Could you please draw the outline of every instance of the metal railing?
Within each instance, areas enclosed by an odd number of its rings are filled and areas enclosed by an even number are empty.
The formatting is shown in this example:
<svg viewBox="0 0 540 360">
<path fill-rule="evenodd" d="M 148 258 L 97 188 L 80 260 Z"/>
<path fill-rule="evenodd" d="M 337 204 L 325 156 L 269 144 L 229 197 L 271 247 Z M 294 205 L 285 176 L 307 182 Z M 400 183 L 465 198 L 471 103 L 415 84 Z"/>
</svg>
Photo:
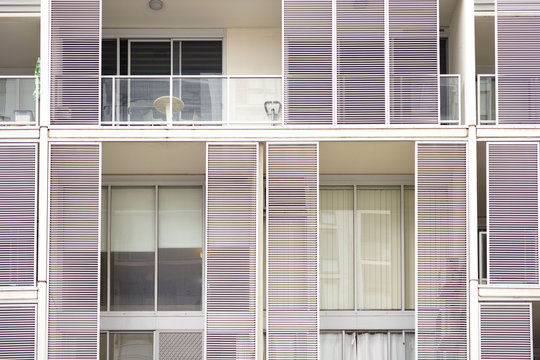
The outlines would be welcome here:
<svg viewBox="0 0 540 360">
<path fill-rule="evenodd" d="M 101 124 L 107 126 L 246 126 L 264 127 L 282 125 L 282 76 L 205 76 L 102 76 Z"/>
<path fill-rule="evenodd" d="M 39 96 L 36 84 L 37 76 L 0 76 L 0 126 L 34 126 L 38 124 L 39 104 Z"/>
<path fill-rule="evenodd" d="M 461 102 L 460 75 L 456 74 L 445 74 L 440 76 L 440 125 L 461 125 Z"/>
<path fill-rule="evenodd" d="M 494 74 L 481 74 L 477 76 L 477 101 L 478 105 L 477 114 L 477 123 L 480 125 L 495 125 L 497 117 L 496 96 L 496 80 Z"/>
</svg>

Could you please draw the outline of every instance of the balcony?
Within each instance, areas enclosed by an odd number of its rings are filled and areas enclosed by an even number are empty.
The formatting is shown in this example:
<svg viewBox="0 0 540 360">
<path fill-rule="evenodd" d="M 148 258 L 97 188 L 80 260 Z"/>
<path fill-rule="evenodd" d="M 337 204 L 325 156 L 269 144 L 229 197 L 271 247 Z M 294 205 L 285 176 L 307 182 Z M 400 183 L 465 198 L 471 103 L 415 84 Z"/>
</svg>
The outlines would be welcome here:
<svg viewBox="0 0 540 360">
<path fill-rule="evenodd" d="M 461 105 L 460 101 L 461 97 L 460 90 L 460 75 L 440 75 L 440 125 L 461 125 Z"/>
<path fill-rule="evenodd" d="M 495 125 L 497 117 L 496 110 L 496 86 L 495 75 L 490 74 L 486 75 L 478 75 L 477 82 L 477 89 L 478 109 L 477 114 L 478 118 L 477 121 L 479 125 Z"/>
<path fill-rule="evenodd" d="M 36 76 L 2 76 L 0 79 L 0 126 L 30 126 L 37 125 L 38 121 L 38 105 L 36 87 Z"/>
<path fill-rule="evenodd" d="M 282 124 L 282 80 L 280 76 L 219 76 L 102 76 L 102 101 L 101 124 L 107 126 L 207 126 L 230 127 L 240 126 L 249 127 L 269 127 Z"/>
</svg>

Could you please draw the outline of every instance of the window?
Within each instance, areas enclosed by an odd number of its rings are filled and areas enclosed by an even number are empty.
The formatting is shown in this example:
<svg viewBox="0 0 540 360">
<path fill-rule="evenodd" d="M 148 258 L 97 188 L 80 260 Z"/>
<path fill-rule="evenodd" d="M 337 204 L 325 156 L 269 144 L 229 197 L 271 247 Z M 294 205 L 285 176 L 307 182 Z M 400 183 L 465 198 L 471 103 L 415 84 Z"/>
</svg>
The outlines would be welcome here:
<svg viewBox="0 0 540 360">
<path fill-rule="evenodd" d="M 133 359 L 142 360 L 154 360 L 154 344 L 153 333 L 137 332 L 110 332 L 106 333 L 100 333 L 100 360 L 129 360 Z"/>
<path fill-rule="evenodd" d="M 201 311 L 202 287 L 203 196 L 201 187 L 170 187 L 166 186 L 126 187 L 109 186 L 103 189 L 102 204 L 102 249 L 101 310 L 120 311 Z"/>
<path fill-rule="evenodd" d="M 414 333 L 404 332 L 344 332 L 325 332 L 321 333 L 320 342 L 321 346 L 320 353 L 320 360 L 337 360 L 346 359 L 369 360 L 373 359 L 382 360 L 414 360 L 414 349 L 415 337 Z"/>
<path fill-rule="evenodd" d="M 414 188 L 410 186 L 325 186 L 320 188 L 320 305 L 322 310 L 402 310 L 414 308 Z"/>
</svg>

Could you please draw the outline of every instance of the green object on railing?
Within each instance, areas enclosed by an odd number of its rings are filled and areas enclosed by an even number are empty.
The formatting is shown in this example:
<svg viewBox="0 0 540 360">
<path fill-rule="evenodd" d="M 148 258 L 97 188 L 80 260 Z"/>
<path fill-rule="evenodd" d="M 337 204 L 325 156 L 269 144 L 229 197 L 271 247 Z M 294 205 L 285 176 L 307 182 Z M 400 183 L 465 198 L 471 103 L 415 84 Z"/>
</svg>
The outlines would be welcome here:
<svg viewBox="0 0 540 360">
<path fill-rule="evenodd" d="M 35 70 L 35 74 L 34 75 L 36 76 L 35 83 L 35 88 L 33 94 L 34 99 L 40 100 L 40 58 L 38 57 L 36 64 Z"/>
</svg>

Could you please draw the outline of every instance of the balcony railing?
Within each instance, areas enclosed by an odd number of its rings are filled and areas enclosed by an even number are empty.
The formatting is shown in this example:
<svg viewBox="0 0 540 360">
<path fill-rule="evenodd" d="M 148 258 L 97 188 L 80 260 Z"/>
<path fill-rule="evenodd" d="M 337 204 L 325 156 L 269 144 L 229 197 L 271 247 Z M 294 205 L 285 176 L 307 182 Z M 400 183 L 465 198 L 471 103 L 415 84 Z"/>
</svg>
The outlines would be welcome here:
<svg viewBox="0 0 540 360">
<path fill-rule="evenodd" d="M 460 79 L 460 75 L 444 75 L 440 75 L 440 125 L 461 125 L 461 108 Z"/>
<path fill-rule="evenodd" d="M 495 75 L 491 74 L 478 75 L 477 84 L 477 95 L 478 109 L 477 113 L 478 119 L 478 124 L 483 125 L 495 125 L 497 117 L 496 110 L 496 86 Z"/>
<path fill-rule="evenodd" d="M 102 103 L 101 124 L 108 126 L 265 126 L 282 125 L 282 81 L 281 76 L 112 76 L 102 76 Z"/>
<path fill-rule="evenodd" d="M 38 94 L 36 90 L 36 76 L 0 76 L 0 126 L 31 126 L 38 124 Z"/>
</svg>

